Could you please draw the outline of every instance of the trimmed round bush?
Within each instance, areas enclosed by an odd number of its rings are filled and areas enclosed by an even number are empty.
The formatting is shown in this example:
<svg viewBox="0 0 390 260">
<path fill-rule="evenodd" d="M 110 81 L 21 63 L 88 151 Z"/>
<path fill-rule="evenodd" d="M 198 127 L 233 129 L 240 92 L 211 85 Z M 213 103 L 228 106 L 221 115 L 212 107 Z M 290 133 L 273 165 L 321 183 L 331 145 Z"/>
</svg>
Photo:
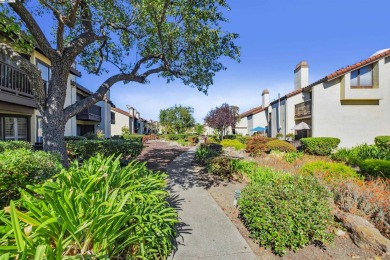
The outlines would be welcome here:
<svg viewBox="0 0 390 260">
<path fill-rule="evenodd" d="M 52 154 L 41 151 L 33 151 L 30 149 L 21 148 L 23 149 L 7 150 L 0 154 L 0 205 L 4 205 L 12 199 L 18 199 L 20 195 L 18 189 L 20 188 L 24 188 L 28 185 L 41 183 L 55 174 L 59 173 L 62 167 L 59 163 L 58 158 Z"/>
<path fill-rule="evenodd" d="M 333 150 L 337 148 L 338 144 L 340 143 L 340 139 L 336 138 L 328 137 L 310 137 L 308 138 L 304 138 L 300 139 L 303 148 L 305 152 L 314 155 L 326 156 L 331 154 Z"/>
<path fill-rule="evenodd" d="M 363 161 L 359 162 L 359 167 L 362 172 L 373 176 L 390 178 L 390 162 L 389 160 L 369 159 L 368 159 Z"/>
<path fill-rule="evenodd" d="M 246 152 L 253 156 L 259 155 L 263 153 L 267 150 L 267 144 L 269 140 L 267 137 L 261 136 L 254 136 L 247 141 L 246 148 Z"/>
<path fill-rule="evenodd" d="M 224 147 L 232 147 L 236 149 L 234 150 L 241 150 L 245 148 L 246 146 L 238 140 L 234 139 L 225 139 L 220 142 L 220 144 Z"/>
<path fill-rule="evenodd" d="M 327 162 L 319 161 L 310 162 L 303 165 L 300 171 L 302 174 L 314 176 L 320 176 L 324 180 L 329 182 L 334 180 L 336 181 L 350 179 L 354 180 L 358 180 L 362 178 L 355 170 L 348 166 L 342 163 Z"/>
<path fill-rule="evenodd" d="M 300 176 L 286 176 L 282 174 L 283 177 L 265 178 L 260 181 L 249 184 L 242 192 L 239 201 L 239 209 L 252 238 L 260 245 L 272 249 L 275 254 L 282 255 L 289 249 L 295 251 L 315 241 L 327 242 L 333 239 L 332 229 L 335 224 L 331 207 L 329 201 L 332 195 L 313 178 Z"/>
<path fill-rule="evenodd" d="M 226 177 L 230 176 L 232 172 L 231 162 L 231 158 L 224 156 L 219 156 L 212 159 L 211 159 L 210 163 L 207 168 L 210 173 L 221 176 Z"/>
<path fill-rule="evenodd" d="M 296 148 L 291 144 L 285 141 L 279 140 L 272 140 L 267 143 L 267 149 L 272 151 L 289 152 L 295 152 L 296 150 Z"/>
<path fill-rule="evenodd" d="M 7 150 L 11 150 L 20 149 L 22 148 L 31 150 L 32 146 L 31 143 L 23 141 L 0 141 L 0 153 L 3 152 Z"/>
</svg>

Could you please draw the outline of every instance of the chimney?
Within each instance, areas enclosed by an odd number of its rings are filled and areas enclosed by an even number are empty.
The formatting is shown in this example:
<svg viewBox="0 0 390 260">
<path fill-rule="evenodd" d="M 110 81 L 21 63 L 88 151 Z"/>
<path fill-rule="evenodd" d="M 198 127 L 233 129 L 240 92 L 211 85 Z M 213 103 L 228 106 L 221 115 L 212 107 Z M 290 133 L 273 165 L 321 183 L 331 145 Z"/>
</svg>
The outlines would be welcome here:
<svg viewBox="0 0 390 260">
<path fill-rule="evenodd" d="M 296 67 L 294 71 L 294 86 L 295 90 L 305 87 L 309 85 L 309 67 L 306 61 L 301 61 Z"/>
<path fill-rule="evenodd" d="M 269 92 L 266 88 L 264 91 L 263 89 L 262 96 L 262 107 L 264 108 L 268 106 L 269 104 Z"/>
</svg>

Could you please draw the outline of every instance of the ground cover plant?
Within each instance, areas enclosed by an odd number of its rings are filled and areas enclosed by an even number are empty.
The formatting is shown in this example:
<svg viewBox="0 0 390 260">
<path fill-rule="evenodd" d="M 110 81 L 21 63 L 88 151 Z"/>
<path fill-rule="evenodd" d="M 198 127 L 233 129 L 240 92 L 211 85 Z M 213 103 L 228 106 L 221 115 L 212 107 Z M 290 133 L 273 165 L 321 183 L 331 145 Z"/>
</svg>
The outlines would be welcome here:
<svg viewBox="0 0 390 260">
<path fill-rule="evenodd" d="M 316 162 L 311 162 L 304 164 L 300 170 L 301 174 L 315 176 L 326 182 L 332 182 L 336 181 L 339 182 L 345 180 L 354 180 L 358 181 L 363 180 L 362 176 L 358 174 L 355 170 L 348 166 L 342 163 L 315 161 Z"/>
<path fill-rule="evenodd" d="M 20 188 L 24 188 L 28 185 L 41 183 L 47 179 L 58 173 L 61 169 L 58 158 L 52 154 L 41 151 L 32 151 L 31 149 L 21 148 L 19 149 L 7 150 L 1 153 L 0 154 L 0 205 L 1 207 L 9 203 L 10 199 L 18 199 L 20 195 L 19 190 Z M 22 146 L 26 146 L 23 143 Z M 21 143 L 20 141 L 17 146 Z"/>
<path fill-rule="evenodd" d="M 220 142 L 220 144 L 224 147 L 232 147 L 236 150 L 241 150 L 245 149 L 246 146 L 243 143 L 236 139 L 225 139 Z"/>
<path fill-rule="evenodd" d="M 133 162 L 124 168 L 120 166 L 119 158 L 115 159 L 98 156 L 91 158 L 80 165 L 75 161 L 68 170 L 64 170 L 52 181 L 48 181 L 41 185 L 30 187 L 34 194 L 22 190 L 22 197 L 18 203 L 11 202 L 10 207 L 0 211 L 0 254 L 9 254 L 10 258 L 25 259 L 165 259 L 174 247 L 172 242 L 176 234 L 175 225 L 178 221 L 175 209 L 170 206 L 166 199 L 170 196 L 166 190 L 166 175 L 148 170 L 144 164 Z"/>
<path fill-rule="evenodd" d="M 95 155 L 100 154 L 104 156 L 118 155 L 122 154 L 122 160 L 126 160 L 130 157 L 136 157 L 142 152 L 143 146 L 141 137 L 137 141 L 131 140 L 111 139 L 113 140 L 76 140 L 67 142 L 67 149 L 69 157 L 72 160 L 78 159 L 79 160 L 86 160 Z"/>
<path fill-rule="evenodd" d="M 251 183 L 243 190 L 239 202 L 239 209 L 245 224 L 254 240 L 261 245 L 272 249 L 275 254 L 282 255 L 289 249 L 296 251 L 306 245 L 315 241 L 330 242 L 333 238 L 333 228 L 335 225 L 329 199 L 331 195 L 325 188 L 321 186 L 315 178 L 293 175 L 277 172 L 275 170 L 258 168 L 257 173 L 252 178 Z"/>
<path fill-rule="evenodd" d="M 300 139 L 302 146 L 303 149 L 306 153 L 314 155 L 326 156 L 331 154 L 333 150 L 335 150 L 340 142 L 340 139 L 336 138 L 328 137 L 307 137 L 309 138 L 304 138 Z"/>
</svg>

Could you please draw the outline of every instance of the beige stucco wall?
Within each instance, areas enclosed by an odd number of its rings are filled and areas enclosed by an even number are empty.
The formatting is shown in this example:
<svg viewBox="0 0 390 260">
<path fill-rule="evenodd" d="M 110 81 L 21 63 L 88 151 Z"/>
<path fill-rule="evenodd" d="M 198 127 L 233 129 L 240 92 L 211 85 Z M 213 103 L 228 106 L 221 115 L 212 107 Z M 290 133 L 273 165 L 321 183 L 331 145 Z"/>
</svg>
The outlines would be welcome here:
<svg viewBox="0 0 390 260">
<path fill-rule="evenodd" d="M 122 130 L 121 130 L 123 126 L 129 127 L 129 117 L 121 113 L 119 113 L 113 110 L 110 110 L 115 113 L 115 124 L 111 124 L 111 136 L 117 135 L 121 135 L 122 134 Z"/>
<path fill-rule="evenodd" d="M 324 136 L 335 137 L 342 139 L 339 147 L 350 147 L 364 143 L 373 144 L 375 136 L 384 135 L 390 135 L 390 59 L 386 58 L 378 61 L 378 89 L 372 89 L 373 92 L 381 91 L 382 99 L 378 101 L 366 100 L 341 101 L 341 87 L 343 80 L 337 79 L 327 83 L 321 83 L 313 87 L 312 94 L 313 103 L 312 104 L 312 122 L 313 126 L 312 133 L 313 137 L 320 137 Z M 369 92 L 369 89 L 353 89 L 358 93 L 354 96 L 360 96 L 359 91 Z M 345 75 L 344 81 L 349 82 L 350 74 Z M 370 99 L 377 94 L 370 94 L 366 97 Z M 345 88 L 350 88 L 346 83 Z"/>
<path fill-rule="evenodd" d="M 253 115 L 253 128 L 257 127 L 259 126 L 264 128 L 268 126 L 266 115 L 266 110 L 264 110 L 258 113 L 254 114 Z M 251 135 L 254 133 L 249 131 L 252 130 L 248 128 L 248 134 Z"/>
<path fill-rule="evenodd" d="M 294 96 L 288 98 L 286 104 L 286 109 L 287 119 L 285 123 L 286 123 L 284 134 L 285 137 L 287 134 L 294 133 L 294 130 L 291 129 L 296 125 L 295 116 L 295 105 L 304 102 L 304 98 L 302 93 L 301 93 Z"/>
<path fill-rule="evenodd" d="M 239 122 L 236 125 L 236 126 L 235 130 L 237 134 L 239 134 L 244 135 L 244 136 L 248 134 L 248 128 L 247 123 L 248 125 L 247 117 L 242 117 L 244 118 L 241 118 Z"/>
</svg>

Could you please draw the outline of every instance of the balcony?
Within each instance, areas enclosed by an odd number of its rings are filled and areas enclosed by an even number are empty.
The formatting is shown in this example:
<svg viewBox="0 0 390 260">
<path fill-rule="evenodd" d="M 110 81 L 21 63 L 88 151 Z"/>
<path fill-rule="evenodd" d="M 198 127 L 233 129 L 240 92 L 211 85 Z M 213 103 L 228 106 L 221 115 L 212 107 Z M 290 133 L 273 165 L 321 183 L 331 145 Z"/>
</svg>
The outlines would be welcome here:
<svg viewBox="0 0 390 260">
<path fill-rule="evenodd" d="M 101 107 L 94 105 L 90 107 L 86 109 L 85 109 L 75 116 L 77 120 L 90 121 L 101 122 Z"/>
<path fill-rule="evenodd" d="M 0 61 L 0 101 L 31 107 L 36 107 L 36 105 L 30 84 L 27 74 L 15 67 L 4 62 Z"/>
<path fill-rule="evenodd" d="M 311 100 L 301 103 L 295 105 L 295 119 L 298 119 L 311 118 Z"/>
</svg>

